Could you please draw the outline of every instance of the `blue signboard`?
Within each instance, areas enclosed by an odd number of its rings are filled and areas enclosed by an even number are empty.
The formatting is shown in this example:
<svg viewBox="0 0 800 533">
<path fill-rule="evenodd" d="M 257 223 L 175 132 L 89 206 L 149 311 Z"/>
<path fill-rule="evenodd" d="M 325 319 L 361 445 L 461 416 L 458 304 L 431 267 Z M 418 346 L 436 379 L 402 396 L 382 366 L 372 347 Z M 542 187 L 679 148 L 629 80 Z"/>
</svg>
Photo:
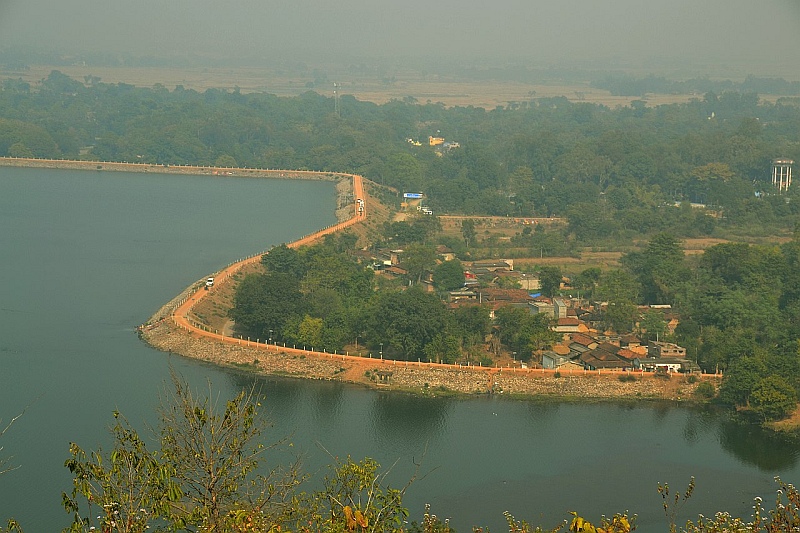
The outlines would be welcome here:
<svg viewBox="0 0 800 533">
<path fill-rule="evenodd" d="M 403 194 L 404 198 L 415 199 L 419 199 L 423 198 L 423 194 L 421 193 L 409 193 L 407 192 Z"/>
</svg>

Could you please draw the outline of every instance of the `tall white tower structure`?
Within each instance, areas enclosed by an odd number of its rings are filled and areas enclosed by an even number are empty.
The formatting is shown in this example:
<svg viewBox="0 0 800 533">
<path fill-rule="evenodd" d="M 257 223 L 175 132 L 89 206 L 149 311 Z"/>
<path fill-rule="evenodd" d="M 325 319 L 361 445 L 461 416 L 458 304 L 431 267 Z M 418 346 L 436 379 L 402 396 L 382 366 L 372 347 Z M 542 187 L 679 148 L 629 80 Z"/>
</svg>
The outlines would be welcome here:
<svg viewBox="0 0 800 533">
<path fill-rule="evenodd" d="M 774 187 L 778 189 L 779 193 L 787 191 L 791 184 L 792 176 L 792 166 L 795 162 L 792 160 L 784 158 L 774 159 L 772 165 L 772 183 Z"/>
<path fill-rule="evenodd" d="M 338 92 L 339 84 L 334 82 L 333 86 L 335 87 L 333 92 L 334 96 L 334 112 L 337 117 L 341 116 L 340 104 L 339 91 Z"/>
</svg>

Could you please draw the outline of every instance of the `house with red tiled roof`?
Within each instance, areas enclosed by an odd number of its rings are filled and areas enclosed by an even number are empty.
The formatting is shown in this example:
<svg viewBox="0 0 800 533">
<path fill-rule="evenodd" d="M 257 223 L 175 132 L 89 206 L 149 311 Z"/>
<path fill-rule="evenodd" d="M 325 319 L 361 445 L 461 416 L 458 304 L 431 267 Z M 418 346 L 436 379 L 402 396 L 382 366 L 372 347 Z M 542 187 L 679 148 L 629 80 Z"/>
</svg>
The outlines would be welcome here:
<svg viewBox="0 0 800 533">
<path fill-rule="evenodd" d="M 620 337 L 620 347 L 631 348 L 636 347 L 641 345 L 641 340 L 638 336 L 631 334 L 627 334 L 629 335 L 624 335 Z"/>
<path fill-rule="evenodd" d="M 557 344 L 552 347 L 551 351 L 552 351 L 559 355 L 565 355 L 569 356 L 571 352 L 568 346 L 564 344 Z"/>
<path fill-rule="evenodd" d="M 629 349 L 625 348 L 620 348 L 615 354 L 625 359 L 630 361 L 634 361 L 641 358 L 642 355 Z"/>
<path fill-rule="evenodd" d="M 632 370 L 634 366 L 633 362 L 619 356 L 617 353 L 605 348 L 598 347 L 580 355 L 578 359 L 583 365 L 585 369 L 589 370 L 608 369 L 615 369 Z M 607 346 L 614 346 L 603 343 Z"/>
<path fill-rule="evenodd" d="M 471 289 L 477 294 L 477 303 L 487 306 L 490 310 L 490 317 L 494 320 L 494 314 L 497 309 L 509 306 L 523 308 L 527 308 L 528 304 L 532 299 L 526 290 L 520 289 L 510 289 L 490 288 L 475 288 Z"/>
<path fill-rule="evenodd" d="M 382 272 L 397 277 L 408 276 L 408 271 L 402 267 L 396 266 L 390 266 L 383 269 Z"/>
<path fill-rule="evenodd" d="M 575 359 L 580 355 L 597 347 L 599 343 L 594 339 L 588 336 L 580 334 L 571 334 L 571 338 L 568 345 L 571 353 L 571 358 Z"/>
<path fill-rule="evenodd" d="M 555 325 L 553 328 L 554 331 L 560 333 L 584 333 L 588 332 L 588 327 L 575 317 L 558 318 Z"/>
</svg>

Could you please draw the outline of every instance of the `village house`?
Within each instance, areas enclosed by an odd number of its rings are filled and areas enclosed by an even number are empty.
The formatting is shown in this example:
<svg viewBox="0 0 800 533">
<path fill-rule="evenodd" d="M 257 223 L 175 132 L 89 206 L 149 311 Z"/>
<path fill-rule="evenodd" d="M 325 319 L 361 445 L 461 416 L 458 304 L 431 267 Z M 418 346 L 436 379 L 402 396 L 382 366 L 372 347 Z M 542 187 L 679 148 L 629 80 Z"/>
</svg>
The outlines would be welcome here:
<svg viewBox="0 0 800 533">
<path fill-rule="evenodd" d="M 528 291 L 539 291 L 541 288 L 541 283 L 540 279 L 536 276 L 529 274 L 525 273 L 521 273 L 518 283 L 519 283 L 521 288 Z"/>
<path fill-rule="evenodd" d="M 470 289 L 465 288 L 453 291 L 448 291 L 447 296 L 447 302 L 454 302 L 462 300 L 469 300 L 473 301 L 477 299 L 478 293 Z"/>
<path fill-rule="evenodd" d="M 641 346 L 641 340 L 638 336 L 631 334 L 627 335 L 620 336 L 620 346 L 624 348 L 633 349 Z"/>
<path fill-rule="evenodd" d="M 552 329 L 558 333 L 588 333 L 588 327 L 575 317 L 558 318 Z"/>
<path fill-rule="evenodd" d="M 580 372 L 584 370 L 583 366 L 571 360 L 568 356 L 551 351 L 547 351 L 542 356 L 542 368 L 547 369 L 554 369 L 563 372 Z"/>
<path fill-rule="evenodd" d="M 444 261 L 448 261 L 452 260 L 456 258 L 456 256 L 453 250 L 446 246 L 442 245 L 437 245 L 436 250 L 437 256 Z"/>
<path fill-rule="evenodd" d="M 513 259 L 502 259 L 500 260 L 474 261 L 471 266 L 472 269 L 477 270 L 483 270 L 493 272 L 499 269 L 514 271 L 513 263 L 514 265 Z"/>
<path fill-rule="evenodd" d="M 667 357 L 672 358 L 686 358 L 686 349 L 673 343 L 654 341 L 649 341 L 647 355 L 654 358 L 663 358 Z"/>
<path fill-rule="evenodd" d="M 602 343 L 595 348 L 581 354 L 578 358 L 578 360 L 586 370 L 611 369 L 634 370 L 634 363 L 618 354 L 620 348 L 610 343 Z"/>
<path fill-rule="evenodd" d="M 563 298 L 553 298 L 554 317 L 555 319 L 566 318 L 568 315 L 568 306 Z"/>
<path fill-rule="evenodd" d="M 669 357 L 671 358 L 648 358 L 640 360 L 640 368 L 645 371 L 650 372 L 663 372 L 670 373 L 681 372 L 684 367 L 685 359 L 679 359 Z"/>
<path fill-rule="evenodd" d="M 539 298 L 539 299 L 529 302 L 529 310 L 531 314 L 535 314 L 540 313 L 544 314 L 552 318 L 555 318 L 555 306 L 549 299 Z"/>
<path fill-rule="evenodd" d="M 568 345 L 571 359 L 575 359 L 584 353 L 592 349 L 596 348 L 599 344 L 594 338 L 581 334 L 573 334 Z"/>
</svg>

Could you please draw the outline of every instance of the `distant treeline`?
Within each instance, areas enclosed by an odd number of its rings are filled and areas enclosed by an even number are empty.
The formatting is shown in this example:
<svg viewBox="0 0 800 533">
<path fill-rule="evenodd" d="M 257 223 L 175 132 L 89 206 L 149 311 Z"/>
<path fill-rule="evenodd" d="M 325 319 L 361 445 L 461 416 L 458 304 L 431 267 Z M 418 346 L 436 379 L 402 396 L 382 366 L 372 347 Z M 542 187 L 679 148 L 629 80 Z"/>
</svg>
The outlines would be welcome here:
<svg viewBox="0 0 800 533">
<path fill-rule="evenodd" d="M 670 80 L 663 77 L 651 76 L 639 78 L 621 74 L 611 74 L 591 82 L 592 87 L 608 90 L 614 95 L 623 96 L 644 96 L 649 93 L 662 94 L 695 94 L 702 95 L 709 92 L 720 93 L 727 91 L 734 91 L 742 93 L 755 93 L 791 96 L 800 95 L 800 81 L 788 81 L 782 78 L 767 78 L 750 75 L 742 82 L 734 82 L 730 80 L 712 80 L 706 77 L 694 78 L 686 80 Z"/>
<path fill-rule="evenodd" d="M 354 172 L 401 192 L 424 192 L 427 204 L 437 213 L 526 217 L 568 217 L 568 234 L 558 245 L 537 242 L 545 237 L 537 234 L 529 238 L 539 244 L 540 253 L 576 245 L 596 245 L 666 230 L 680 236 L 731 234 L 767 235 L 793 228 L 800 216 L 794 185 L 787 194 L 777 195 L 771 184 L 771 165 L 774 158 L 785 157 L 800 162 L 800 107 L 787 97 L 775 103 L 760 100 L 757 93 L 732 91 L 709 92 L 687 103 L 650 107 L 641 101 L 614 109 L 586 102 L 573 102 L 563 97 L 533 99 L 491 109 L 422 104 L 409 97 L 379 105 L 341 94 L 338 109 L 333 98 L 310 91 L 295 97 L 212 89 L 201 92 L 179 86 L 171 89 L 158 84 L 150 88 L 103 81 L 91 74 L 78 81 L 55 70 L 37 85 L 13 78 L 5 80 L 0 91 L 0 156 L 83 159 L 173 165 L 180 164 Z M 459 144 L 448 149 L 428 146 L 428 136 L 439 136 Z M 689 203 L 706 205 L 706 210 L 690 208 Z"/>
</svg>

